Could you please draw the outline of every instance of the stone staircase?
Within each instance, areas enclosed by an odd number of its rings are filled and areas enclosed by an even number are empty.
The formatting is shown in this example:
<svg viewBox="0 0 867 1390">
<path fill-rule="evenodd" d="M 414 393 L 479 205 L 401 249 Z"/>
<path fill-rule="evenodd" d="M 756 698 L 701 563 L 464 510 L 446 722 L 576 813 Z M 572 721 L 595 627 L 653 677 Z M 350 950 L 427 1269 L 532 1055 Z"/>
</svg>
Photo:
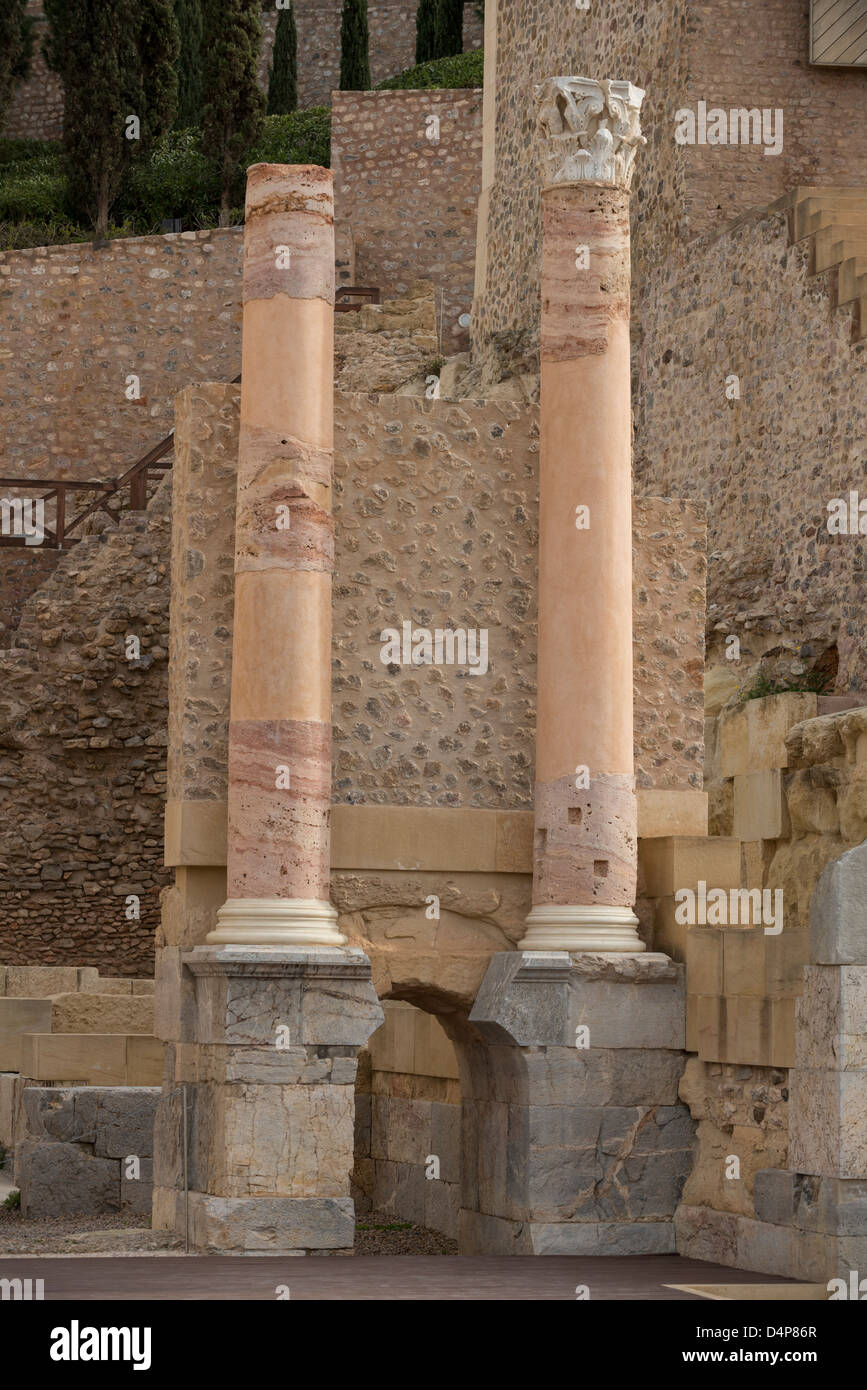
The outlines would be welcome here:
<svg viewBox="0 0 867 1390">
<path fill-rule="evenodd" d="M 779 203 L 789 211 L 792 244 L 812 240 L 811 273 L 817 275 L 836 269 L 837 289 L 836 306 L 856 305 L 854 340 L 867 339 L 867 188 L 829 188 L 799 187 Z"/>
</svg>

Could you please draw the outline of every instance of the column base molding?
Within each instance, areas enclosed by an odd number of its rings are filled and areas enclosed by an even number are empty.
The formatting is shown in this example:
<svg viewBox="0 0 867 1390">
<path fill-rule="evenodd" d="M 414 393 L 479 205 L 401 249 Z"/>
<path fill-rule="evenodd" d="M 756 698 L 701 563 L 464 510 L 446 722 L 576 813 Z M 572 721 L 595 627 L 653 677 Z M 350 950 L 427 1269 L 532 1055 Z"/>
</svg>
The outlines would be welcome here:
<svg viewBox="0 0 867 1390">
<path fill-rule="evenodd" d="M 525 934 L 517 948 L 526 951 L 633 953 L 644 952 L 646 948 L 637 933 L 639 921 L 630 907 L 546 904 L 533 905 L 527 917 Z"/>
<path fill-rule="evenodd" d="M 273 945 L 343 947 L 348 939 L 337 929 L 337 912 L 329 901 L 314 899 L 275 898 L 230 899 L 217 911 L 217 927 L 205 938 L 210 945 Z"/>
</svg>

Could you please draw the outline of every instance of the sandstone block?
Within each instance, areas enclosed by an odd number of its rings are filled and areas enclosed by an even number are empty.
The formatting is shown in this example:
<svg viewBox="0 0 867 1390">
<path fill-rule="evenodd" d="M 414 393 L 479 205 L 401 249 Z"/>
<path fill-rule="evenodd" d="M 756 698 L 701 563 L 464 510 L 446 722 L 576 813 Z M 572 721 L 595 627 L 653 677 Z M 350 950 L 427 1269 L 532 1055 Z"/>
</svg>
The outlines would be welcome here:
<svg viewBox="0 0 867 1390">
<path fill-rule="evenodd" d="M 85 993 L 57 995 L 52 998 L 49 1029 L 36 1029 L 56 1033 L 122 1033 L 153 1034 L 154 1007 L 152 998 Z"/>
<path fill-rule="evenodd" d="M 816 964 L 867 964 L 867 842 L 845 853 L 826 867 L 816 885 L 810 908 L 810 958 Z"/>
<path fill-rule="evenodd" d="M 652 897 L 672 896 L 681 888 L 694 888 L 701 879 L 709 886 L 727 889 L 740 887 L 740 845 L 736 839 L 720 837 L 702 837 L 670 836 L 639 842 L 639 864 L 643 877 L 645 892 Z"/>
<path fill-rule="evenodd" d="M 728 996 L 765 996 L 765 935 L 762 927 L 727 930 L 722 933 L 723 947 L 723 970 L 724 986 L 722 992 Z"/>
<path fill-rule="evenodd" d="M 51 999 L 33 999 L 8 996 L 0 998 L 0 1070 L 17 1072 L 21 1071 L 21 1039 L 24 1034 L 51 1032 Z"/>
<path fill-rule="evenodd" d="M 723 933 L 716 927 L 693 927 L 688 934 L 686 944 L 686 979 L 688 991 L 694 995 L 719 995 L 723 993 Z"/>
<path fill-rule="evenodd" d="M 781 772 L 772 769 L 762 771 L 741 773 L 734 776 L 734 808 L 733 833 L 737 839 L 747 841 L 780 839 L 788 834 L 789 826 Z"/>
<path fill-rule="evenodd" d="M 810 693 L 785 692 L 760 699 L 749 700 L 732 709 L 724 709 L 720 717 L 720 752 L 722 775 L 726 777 L 762 770 L 785 768 L 789 765 L 785 737 L 793 726 L 805 720 L 815 718 L 817 711 L 817 695 Z"/>
<path fill-rule="evenodd" d="M 11 966 L 5 966 L 5 996 L 9 998 L 44 999 L 54 994 L 73 992 L 79 987 L 79 971 L 77 967 L 57 966 Z"/>
</svg>

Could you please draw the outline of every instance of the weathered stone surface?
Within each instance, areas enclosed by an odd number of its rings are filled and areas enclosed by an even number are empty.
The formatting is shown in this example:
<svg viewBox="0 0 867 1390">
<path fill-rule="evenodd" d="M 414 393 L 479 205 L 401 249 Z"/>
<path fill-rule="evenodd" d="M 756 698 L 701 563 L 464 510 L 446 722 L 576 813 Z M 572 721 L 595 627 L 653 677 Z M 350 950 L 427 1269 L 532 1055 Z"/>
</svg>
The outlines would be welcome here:
<svg viewBox="0 0 867 1390">
<path fill-rule="evenodd" d="M 122 1158 L 128 1155 L 135 1155 L 141 1158 L 152 1156 L 155 1109 L 160 1093 L 156 1087 L 128 1087 L 124 1088 L 105 1088 L 96 1097 L 95 1137 L 94 1153 L 99 1156 Z"/>
<path fill-rule="evenodd" d="M 818 964 L 867 964 L 867 852 L 867 842 L 846 852 L 827 866 L 816 884 L 810 908 L 810 936 L 811 960 Z"/>
<path fill-rule="evenodd" d="M 89 1214 L 118 1210 L 120 1203 L 120 1172 L 118 1163 L 110 1159 L 94 1156 L 88 1148 L 77 1144 L 45 1142 L 26 1140 L 16 1148 L 16 1181 L 21 1191 L 22 1213 L 28 1217 L 59 1217 L 76 1214 Z"/>
<path fill-rule="evenodd" d="M 351 1198 L 226 1197 L 190 1192 L 190 1218 L 192 1243 L 198 1250 L 215 1252 L 244 1251 L 251 1253 L 275 1253 L 325 1249 L 351 1249 L 354 1238 L 354 1213 Z"/>
<path fill-rule="evenodd" d="M 154 1025 L 154 1001 L 152 997 L 127 995 L 104 995 L 88 992 L 55 996 L 51 1001 L 50 1026 L 48 1030 L 39 1029 L 34 1031 L 50 1031 L 56 1033 L 113 1033 L 152 1034 Z"/>
<path fill-rule="evenodd" d="M 867 966 L 807 966 L 804 975 L 804 990 L 796 1005 L 796 1066 L 800 1068 L 824 1068 L 834 1071 L 845 1071 L 867 1068 Z"/>
<path fill-rule="evenodd" d="M 816 1069 L 796 1068 L 790 1074 L 791 1104 L 789 1164 L 794 1171 L 832 1177 L 867 1178 L 867 1070 L 841 1072 Z"/>
</svg>

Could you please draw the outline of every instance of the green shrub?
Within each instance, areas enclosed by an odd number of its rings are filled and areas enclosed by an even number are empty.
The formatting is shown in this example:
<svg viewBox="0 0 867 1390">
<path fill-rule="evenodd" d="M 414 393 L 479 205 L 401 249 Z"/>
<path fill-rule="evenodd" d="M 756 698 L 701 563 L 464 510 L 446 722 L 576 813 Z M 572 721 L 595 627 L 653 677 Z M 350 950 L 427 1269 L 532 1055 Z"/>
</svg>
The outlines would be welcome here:
<svg viewBox="0 0 867 1390">
<path fill-rule="evenodd" d="M 221 184 L 213 164 L 201 151 L 197 130 L 170 131 L 159 140 L 150 155 L 129 169 L 113 212 L 109 237 L 159 233 L 162 221 L 179 216 L 187 229 L 218 225 Z M 92 240 L 93 233 L 70 216 L 62 149 L 52 142 L 0 140 L 0 248 L 9 249 Z M 232 222 L 243 222 L 245 168 L 256 162 L 330 165 L 330 111 L 326 106 L 265 118 L 261 134 L 244 157 L 232 194 Z"/>
<path fill-rule="evenodd" d="M 481 87 L 483 83 L 483 50 L 479 49 L 452 57 L 438 59 L 407 70 L 377 84 L 376 90 L 443 89 L 455 89 Z"/>
</svg>

